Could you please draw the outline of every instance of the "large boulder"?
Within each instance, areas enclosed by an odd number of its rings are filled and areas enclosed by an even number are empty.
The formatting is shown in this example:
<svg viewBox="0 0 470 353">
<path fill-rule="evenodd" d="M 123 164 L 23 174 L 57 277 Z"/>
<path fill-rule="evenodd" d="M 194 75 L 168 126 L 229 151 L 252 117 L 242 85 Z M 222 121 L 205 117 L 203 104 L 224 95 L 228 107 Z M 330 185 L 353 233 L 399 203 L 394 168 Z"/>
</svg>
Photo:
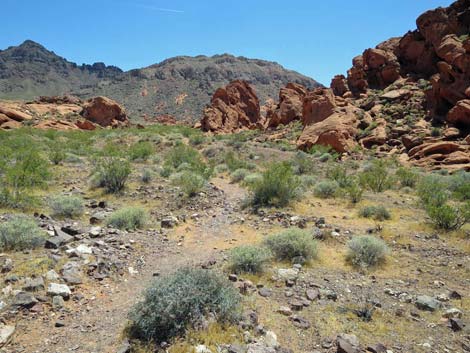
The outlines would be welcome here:
<svg viewBox="0 0 470 353">
<path fill-rule="evenodd" d="M 116 102 L 106 97 L 99 96 L 99 97 L 92 98 L 85 102 L 81 114 L 84 118 L 90 121 L 103 127 L 116 127 L 125 126 L 129 125 L 129 121 L 124 109 Z"/>
<path fill-rule="evenodd" d="M 201 130 L 217 133 L 231 133 L 239 131 L 259 128 L 263 128 L 264 119 L 261 117 L 259 100 L 252 86 L 247 81 L 237 80 L 224 87 L 217 90 L 214 95 L 209 106 L 205 109 L 203 117 L 201 121 Z"/>
<path fill-rule="evenodd" d="M 351 151 L 357 146 L 356 137 L 358 133 L 358 126 L 363 120 L 371 121 L 369 114 L 347 102 L 343 98 L 335 97 L 331 89 L 317 89 L 308 93 L 304 99 L 303 118 L 304 128 L 301 135 L 297 141 L 298 148 L 304 150 L 308 150 L 315 145 L 319 145 L 328 146 L 341 153 Z"/>
<path fill-rule="evenodd" d="M 465 99 L 467 100 L 462 100 L 457 103 L 449 112 L 447 117 L 447 121 L 455 125 L 462 126 L 467 128 L 470 127 L 470 99 Z"/>
<path fill-rule="evenodd" d="M 307 93 L 307 89 L 302 85 L 293 83 L 289 83 L 286 87 L 280 90 L 279 99 L 279 103 L 272 110 L 268 110 L 267 115 L 267 127 L 276 127 L 281 124 L 285 125 L 295 120 L 302 120 L 303 100 Z"/>
</svg>

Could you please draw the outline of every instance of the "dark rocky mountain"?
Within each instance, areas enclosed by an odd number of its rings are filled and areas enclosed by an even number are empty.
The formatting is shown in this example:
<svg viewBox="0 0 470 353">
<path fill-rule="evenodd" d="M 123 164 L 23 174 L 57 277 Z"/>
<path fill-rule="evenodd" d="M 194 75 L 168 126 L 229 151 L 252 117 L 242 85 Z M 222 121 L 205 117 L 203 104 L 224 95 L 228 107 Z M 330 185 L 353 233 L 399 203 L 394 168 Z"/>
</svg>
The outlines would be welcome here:
<svg viewBox="0 0 470 353">
<path fill-rule="evenodd" d="M 132 118 L 136 119 L 146 116 L 150 118 L 163 115 L 173 115 L 179 120 L 195 121 L 201 117 L 204 108 L 216 90 L 234 80 L 245 80 L 253 85 L 262 104 L 269 98 L 276 99 L 280 88 L 291 82 L 299 83 L 311 89 L 320 85 L 314 80 L 293 71 L 287 70 L 277 63 L 223 54 L 210 57 L 203 56 L 191 57 L 175 57 L 145 68 L 125 72 L 114 66 L 107 66 L 102 63 L 80 66 L 65 59 L 48 50 L 39 44 L 28 40 L 19 46 L 0 51 L 0 99 L 33 99 L 38 96 L 72 94 L 82 98 L 103 95 L 119 101 L 126 107 Z"/>
</svg>

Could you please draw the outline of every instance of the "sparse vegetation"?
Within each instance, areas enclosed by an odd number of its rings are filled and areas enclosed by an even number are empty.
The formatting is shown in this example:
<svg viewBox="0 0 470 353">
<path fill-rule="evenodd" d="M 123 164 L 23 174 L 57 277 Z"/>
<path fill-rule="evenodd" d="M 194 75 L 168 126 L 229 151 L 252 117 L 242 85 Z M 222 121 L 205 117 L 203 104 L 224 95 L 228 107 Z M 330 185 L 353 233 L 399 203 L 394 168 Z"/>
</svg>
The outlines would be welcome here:
<svg viewBox="0 0 470 353">
<path fill-rule="evenodd" d="M 413 188 L 415 187 L 417 183 L 419 178 L 419 174 L 413 169 L 411 168 L 401 167 L 396 171 L 396 175 L 402 187 L 408 187 Z"/>
<path fill-rule="evenodd" d="M 74 218 L 78 217 L 82 215 L 84 211 L 83 201 L 81 197 L 75 196 L 69 196 L 59 195 L 50 199 L 50 208 L 51 206 L 53 216 L 62 217 Z"/>
<path fill-rule="evenodd" d="M 265 206 L 274 206 L 279 207 L 286 206 L 292 200 L 298 196 L 298 188 L 300 185 L 300 180 L 294 175 L 290 165 L 287 163 L 274 163 L 268 166 L 267 170 L 263 172 L 261 180 L 250 186 L 250 190 L 252 191 L 252 198 L 251 202 L 254 207 Z"/>
<path fill-rule="evenodd" d="M 359 213 L 360 216 L 366 218 L 373 218 L 374 220 L 381 221 L 387 220 L 391 219 L 391 216 L 388 210 L 383 206 L 366 206 L 362 208 L 361 209 Z"/>
<path fill-rule="evenodd" d="M 33 249 L 43 245 L 46 237 L 46 233 L 40 229 L 34 220 L 26 216 L 18 215 L 5 222 L 0 224 L 0 251 L 10 251 L 15 250 L 19 251 L 29 249 Z"/>
<path fill-rule="evenodd" d="M 147 160 L 154 152 L 154 148 L 152 144 L 149 142 L 142 141 L 134 144 L 129 148 L 129 158 L 134 161 L 140 160 L 141 161 Z"/>
<path fill-rule="evenodd" d="M 363 268 L 367 268 L 375 266 L 385 261 L 386 256 L 388 252 L 388 249 L 386 245 L 381 239 L 371 236 L 359 236 L 354 238 L 348 242 L 348 247 L 347 260 L 354 266 Z"/>
<path fill-rule="evenodd" d="M 197 269 L 180 269 L 174 274 L 157 279 L 146 292 L 143 301 L 135 306 L 130 314 L 131 324 L 129 331 L 131 337 L 140 339 L 145 342 L 153 342 L 158 343 L 167 342 L 173 338 L 184 334 L 186 330 L 200 324 L 207 315 L 213 314 L 219 322 L 235 322 L 240 316 L 240 296 L 232 284 L 212 271 Z"/>
<path fill-rule="evenodd" d="M 120 158 L 114 157 L 105 157 L 96 162 L 92 175 L 92 186 L 104 188 L 108 193 L 118 193 L 124 188 L 127 180 L 131 172 L 131 167 L 129 162 Z"/>
<path fill-rule="evenodd" d="M 233 172 L 232 172 L 230 176 L 233 183 L 238 183 L 244 181 L 249 172 L 248 170 L 244 169 L 238 169 Z"/>
<path fill-rule="evenodd" d="M 390 188 L 393 184 L 393 180 L 390 176 L 388 168 L 388 161 L 380 159 L 376 159 L 369 163 L 359 177 L 362 185 L 372 191 L 377 193 L 382 192 Z"/>
<path fill-rule="evenodd" d="M 334 197 L 336 194 L 339 188 L 338 184 L 336 181 L 328 180 L 323 180 L 325 181 L 321 181 L 315 185 L 314 190 L 314 195 L 317 197 L 325 199 Z"/>
<path fill-rule="evenodd" d="M 140 229 L 144 227 L 148 220 L 148 215 L 146 211 L 142 208 L 138 207 L 126 207 L 116 211 L 111 215 L 107 221 L 107 224 L 114 227 L 119 229 L 130 230 Z"/>
<path fill-rule="evenodd" d="M 263 272 L 264 266 L 269 260 L 271 255 L 265 248 L 256 246 L 246 245 L 235 248 L 230 252 L 229 257 L 229 266 L 230 270 L 234 273 L 252 273 L 254 274 Z"/>
<path fill-rule="evenodd" d="M 186 171 L 181 172 L 174 174 L 171 178 L 173 184 L 181 188 L 181 189 L 187 196 L 192 197 L 202 190 L 206 182 L 206 180 L 200 175 L 191 171 L 186 170 Z"/>
<path fill-rule="evenodd" d="M 308 232 L 297 228 L 291 228 L 280 233 L 269 236 L 265 241 L 265 244 L 273 254 L 274 258 L 279 261 L 290 261 L 296 263 L 302 263 L 307 262 L 317 257 L 317 243 Z"/>
</svg>

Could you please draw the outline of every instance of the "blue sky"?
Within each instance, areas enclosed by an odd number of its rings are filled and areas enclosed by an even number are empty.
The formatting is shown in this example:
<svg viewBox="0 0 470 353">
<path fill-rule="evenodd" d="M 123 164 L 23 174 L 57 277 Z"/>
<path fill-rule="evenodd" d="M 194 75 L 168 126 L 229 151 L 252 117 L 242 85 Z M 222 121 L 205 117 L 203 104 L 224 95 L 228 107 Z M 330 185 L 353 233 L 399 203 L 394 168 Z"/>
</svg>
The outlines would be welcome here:
<svg viewBox="0 0 470 353">
<path fill-rule="evenodd" d="M 149 65 L 177 55 L 209 55 L 225 53 L 275 61 L 289 68 L 310 76 L 327 85 L 335 74 L 344 73 L 351 65 L 351 59 L 365 49 L 393 36 L 398 36 L 416 27 L 415 20 L 418 15 L 429 9 L 450 4 L 451 0 L 357 0 L 353 1 L 341 0 L 217 0 L 0 0 L 2 13 L 10 15 L 2 17 L 0 33 L 0 48 L 17 45 L 27 39 L 36 41 L 71 61 L 79 63 L 91 63 L 99 61 L 118 66 L 125 70 Z"/>
</svg>

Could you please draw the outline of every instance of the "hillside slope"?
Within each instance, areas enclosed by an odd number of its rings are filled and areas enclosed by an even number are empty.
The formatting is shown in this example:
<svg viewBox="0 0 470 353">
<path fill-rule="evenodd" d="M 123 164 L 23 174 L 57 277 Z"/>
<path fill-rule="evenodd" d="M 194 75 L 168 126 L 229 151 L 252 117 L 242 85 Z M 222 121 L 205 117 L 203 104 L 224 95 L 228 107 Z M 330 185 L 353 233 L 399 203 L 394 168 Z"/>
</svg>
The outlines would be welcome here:
<svg viewBox="0 0 470 353">
<path fill-rule="evenodd" d="M 269 98 L 276 98 L 280 88 L 289 82 L 295 82 L 312 88 L 320 85 L 316 81 L 293 71 L 287 70 L 277 63 L 223 54 L 210 57 L 203 56 L 191 57 L 175 57 L 145 68 L 124 72 L 119 68 L 101 63 L 80 66 L 56 55 L 39 44 L 28 40 L 19 46 L 0 51 L 0 99 L 32 99 L 40 95 L 51 95 L 74 94 L 81 98 L 88 98 L 99 95 L 105 95 L 122 103 L 130 113 L 131 118 L 136 119 L 145 115 L 151 117 L 167 114 L 175 116 L 179 120 L 194 121 L 200 118 L 203 109 L 216 89 L 236 79 L 243 79 L 253 84 L 262 103 Z"/>
</svg>

